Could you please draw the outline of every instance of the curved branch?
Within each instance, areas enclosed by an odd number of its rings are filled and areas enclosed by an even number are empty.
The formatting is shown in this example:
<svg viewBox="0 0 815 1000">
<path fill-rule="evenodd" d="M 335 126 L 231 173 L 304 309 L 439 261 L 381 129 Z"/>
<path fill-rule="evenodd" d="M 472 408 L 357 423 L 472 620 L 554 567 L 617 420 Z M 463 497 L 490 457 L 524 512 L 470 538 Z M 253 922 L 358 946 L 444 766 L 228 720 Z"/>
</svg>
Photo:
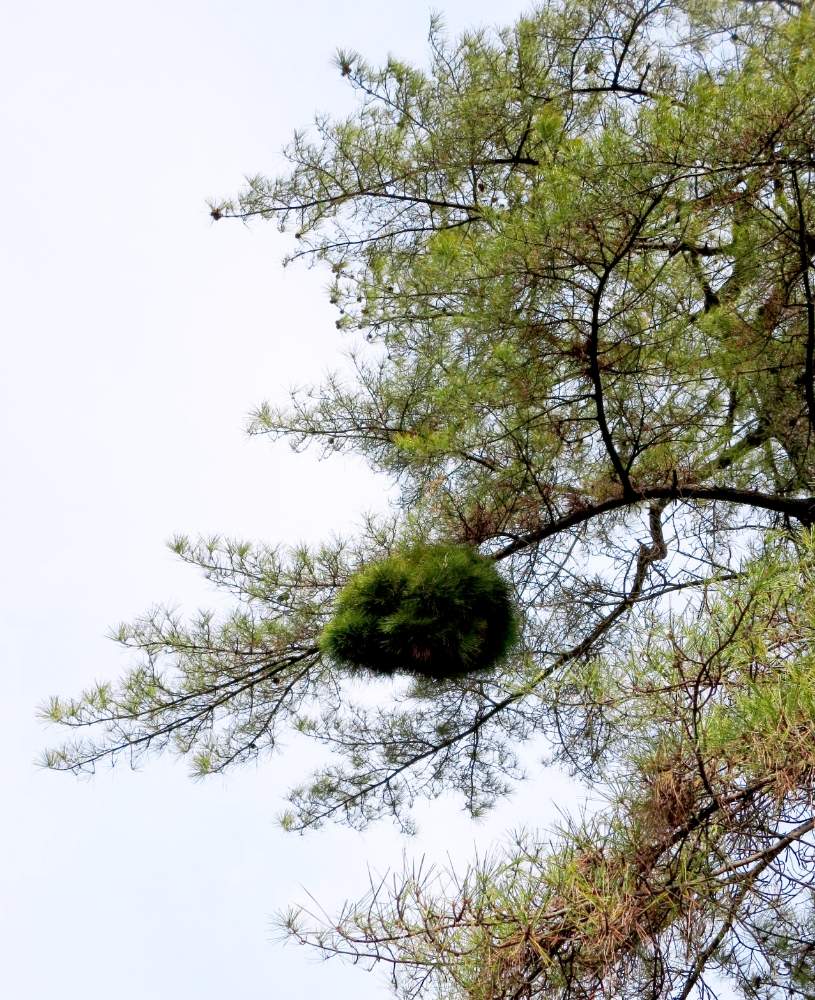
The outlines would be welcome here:
<svg viewBox="0 0 815 1000">
<path fill-rule="evenodd" d="M 494 554 L 493 558 L 497 560 L 503 559 L 528 546 L 546 539 L 604 514 L 650 500 L 680 501 L 695 500 L 706 502 L 721 501 L 780 513 L 795 519 L 807 527 L 815 523 L 815 497 L 793 498 L 750 490 L 719 486 L 676 485 L 637 489 L 632 496 L 621 494 L 596 504 L 589 504 L 549 523 L 540 528 L 520 536 Z"/>
</svg>

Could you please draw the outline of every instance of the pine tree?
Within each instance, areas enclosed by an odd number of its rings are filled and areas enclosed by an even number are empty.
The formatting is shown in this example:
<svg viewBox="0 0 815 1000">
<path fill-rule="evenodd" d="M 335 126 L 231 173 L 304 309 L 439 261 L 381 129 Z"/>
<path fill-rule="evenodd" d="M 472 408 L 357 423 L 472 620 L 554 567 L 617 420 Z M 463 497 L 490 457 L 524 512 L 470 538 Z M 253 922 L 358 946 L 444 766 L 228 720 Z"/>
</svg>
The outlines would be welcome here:
<svg viewBox="0 0 815 1000">
<path fill-rule="evenodd" d="M 174 749 L 206 775 L 274 750 L 279 734 L 292 727 L 334 750 L 335 761 L 291 794 L 286 826 L 299 831 L 333 819 L 359 827 L 383 816 L 409 828 L 412 801 L 453 789 L 476 815 L 511 789 L 519 743 L 543 735 L 554 758 L 581 775 L 607 805 L 590 819 L 574 819 L 552 844 L 543 832 L 464 872 L 405 877 L 389 894 L 383 887 L 325 927 L 290 913 L 289 933 L 327 953 L 373 957 L 390 966 L 401 995 L 490 999 L 703 996 L 711 975 L 726 976 L 748 998 L 815 996 L 815 814 L 815 489 L 815 18 L 811 4 L 789 0 L 554 0 L 505 30 L 446 40 L 438 20 L 430 28 L 430 67 L 370 66 L 353 51 L 338 54 L 339 71 L 360 97 L 352 116 L 294 135 L 285 176 L 253 179 L 239 198 L 211 206 L 214 219 L 269 219 L 296 233 L 298 257 L 330 266 L 339 327 L 355 340 L 356 380 L 329 379 L 280 408 L 259 407 L 251 432 L 363 456 L 401 489 L 392 517 L 366 520 L 357 537 L 312 549 L 178 538 L 174 551 L 235 597 L 233 614 L 184 621 L 162 610 L 118 631 L 118 641 L 142 654 L 124 678 L 46 707 L 48 717 L 89 736 L 46 753 L 48 766 L 80 772 L 108 759 Z M 410 648 L 422 652 L 422 614 L 430 640 L 439 603 L 414 581 L 442 551 L 470 553 L 511 607 L 497 661 L 464 656 L 453 671 L 419 670 L 376 711 L 354 703 L 349 655 L 339 626 L 361 614 L 385 672 L 410 666 L 394 636 L 411 596 Z M 451 630 L 444 649 L 479 650 L 493 613 L 473 633 Z M 378 622 L 372 582 L 390 587 Z"/>
</svg>

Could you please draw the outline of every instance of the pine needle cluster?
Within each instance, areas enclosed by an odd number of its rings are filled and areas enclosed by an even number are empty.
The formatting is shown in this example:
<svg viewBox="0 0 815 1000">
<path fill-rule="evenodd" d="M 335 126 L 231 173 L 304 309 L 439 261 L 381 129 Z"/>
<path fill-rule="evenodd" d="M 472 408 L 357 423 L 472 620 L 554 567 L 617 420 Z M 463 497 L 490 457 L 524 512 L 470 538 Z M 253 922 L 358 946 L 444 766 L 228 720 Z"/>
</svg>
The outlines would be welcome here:
<svg viewBox="0 0 815 1000">
<path fill-rule="evenodd" d="M 321 634 L 321 651 L 345 666 L 387 676 L 396 673 L 406 673 L 436 680 L 445 680 L 492 667 L 504 657 L 517 639 L 517 623 L 508 585 L 491 560 L 465 545 L 429 544 L 409 548 L 359 571 L 339 594 L 334 617 Z"/>
</svg>

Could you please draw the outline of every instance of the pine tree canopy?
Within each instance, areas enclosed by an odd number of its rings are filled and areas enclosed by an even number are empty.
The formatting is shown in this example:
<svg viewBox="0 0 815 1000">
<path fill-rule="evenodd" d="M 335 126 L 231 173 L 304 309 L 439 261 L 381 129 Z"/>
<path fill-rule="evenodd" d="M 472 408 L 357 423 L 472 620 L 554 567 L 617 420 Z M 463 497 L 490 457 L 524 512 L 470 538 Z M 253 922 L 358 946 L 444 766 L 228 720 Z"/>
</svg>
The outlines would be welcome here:
<svg viewBox="0 0 815 1000">
<path fill-rule="evenodd" d="M 370 66 L 355 52 L 338 53 L 338 73 L 359 97 L 347 120 L 321 118 L 291 141 L 285 175 L 253 178 L 239 197 L 211 206 L 214 219 L 270 219 L 297 237 L 291 256 L 330 269 L 338 326 L 351 344 L 354 370 L 292 395 L 287 407 L 259 406 L 250 431 L 322 451 L 360 454 L 399 492 L 390 516 L 365 520 L 356 536 L 312 548 L 179 537 L 173 549 L 233 597 L 233 612 L 186 619 L 159 609 L 115 634 L 136 658 L 123 678 L 45 707 L 49 719 L 75 730 L 77 740 L 47 752 L 48 766 L 75 771 L 168 749 L 187 757 L 201 775 L 274 752 L 280 736 L 295 729 L 334 756 L 309 782 L 291 791 L 285 826 L 300 831 L 334 819 L 358 828 L 382 816 L 409 830 L 413 802 L 453 790 L 475 816 L 514 788 L 524 741 L 544 740 L 550 758 L 580 776 L 603 806 L 454 872 L 409 870 L 324 925 L 298 910 L 285 918 L 292 936 L 330 954 L 383 963 L 401 996 L 489 1000 L 704 997 L 724 981 L 749 1000 L 815 997 L 815 225 L 815 11 L 802 0 L 552 0 L 508 28 L 447 39 L 438 19 L 431 24 L 429 64 Z M 389 680 L 351 681 L 337 622 L 374 605 L 351 606 L 366 582 L 407 584 L 406 553 L 445 550 L 475 553 L 517 619 L 517 640 L 491 671 L 465 656 L 453 676 Z M 477 610 L 449 625 L 470 643 L 496 619 Z M 402 669 L 404 647 L 382 641 L 383 671 Z"/>
</svg>

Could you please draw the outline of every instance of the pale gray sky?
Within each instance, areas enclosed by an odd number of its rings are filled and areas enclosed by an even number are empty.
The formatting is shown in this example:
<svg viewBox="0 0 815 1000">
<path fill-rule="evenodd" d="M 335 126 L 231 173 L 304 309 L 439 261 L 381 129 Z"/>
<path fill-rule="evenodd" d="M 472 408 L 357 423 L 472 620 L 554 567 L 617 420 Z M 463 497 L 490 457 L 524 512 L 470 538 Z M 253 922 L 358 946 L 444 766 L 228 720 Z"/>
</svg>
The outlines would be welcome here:
<svg viewBox="0 0 815 1000">
<path fill-rule="evenodd" d="M 206 587 L 162 547 L 174 531 L 230 534 L 273 541 L 313 540 L 352 526 L 361 511 L 382 504 L 385 485 L 350 461 L 319 462 L 243 436 L 244 415 L 258 401 L 320 376 L 342 349 L 320 272 L 278 267 L 285 244 L 271 226 L 212 225 L 204 200 L 236 192 L 244 174 L 273 170 L 282 143 L 317 110 L 344 111 L 350 97 L 330 59 L 337 45 L 357 48 L 371 59 L 424 59 L 428 6 L 361 0 L 352 6 L 313 0 L 282 4 L 256 2 L 32 0 L 4 6 L 0 85 L 3 362 L 0 381 L 6 570 L 2 578 L 0 653 L 6 680 L 0 752 L 4 813 L 0 831 L 0 943 L 3 994 L 14 1000 L 221 1000 L 225 997 L 362 999 L 387 996 L 381 976 L 313 961 L 304 951 L 270 941 L 270 915 L 309 889 L 330 909 L 363 890 L 368 864 L 381 871 L 408 856 L 466 857 L 516 825 L 554 819 L 551 797 L 569 806 L 563 783 L 524 785 L 512 801 L 476 827 L 452 800 L 420 808 L 421 836 L 404 841 L 386 824 L 363 835 L 332 827 L 305 837 L 285 835 L 275 825 L 285 788 L 302 763 L 282 758 L 202 783 L 190 782 L 183 761 L 158 761 L 133 774 L 122 767 L 85 782 L 37 770 L 32 762 L 53 734 L 34 721 L 35 706 L 52 693 L 72 694 L 92 680 L 120 674 L 127 658 L 104 637 L 108 627 L 160 601 L 193 608 L 210 600 Z M 513 19 L 525 3 L 451 0 L 443 6 L 449 29 Z"/>
</svg>

